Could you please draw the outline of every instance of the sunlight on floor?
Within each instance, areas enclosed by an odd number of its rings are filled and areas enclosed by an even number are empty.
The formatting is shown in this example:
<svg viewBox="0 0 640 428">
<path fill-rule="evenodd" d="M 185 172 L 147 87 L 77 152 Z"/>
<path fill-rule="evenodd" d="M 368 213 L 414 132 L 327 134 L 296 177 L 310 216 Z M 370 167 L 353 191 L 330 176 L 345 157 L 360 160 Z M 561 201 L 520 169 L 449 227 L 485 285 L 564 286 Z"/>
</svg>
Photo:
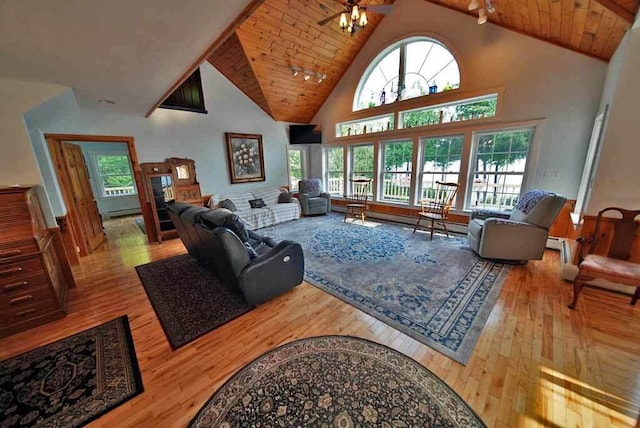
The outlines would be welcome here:
<svg viewBox="0 0 640 428">
<path fill-rule="evenodd" d="M 377 223 L 366 219 L 363 225 L 362 221 L 351 218 L 348 218 L 345 223 L 350 224 L 372 228 L 377 227 L 381 225 L 381 223 Z"/>
<path fill-rule="evenodd" d="M 538 416 L 538 421 L 551 426 L 588 426 L 592 422 L 597 426 L 599 420 L 611 421 L 617 426 L 634 426 L 639 404 L 627 400 L 547 367 L 541 367 L 540 383 L 539 388 L 540 400 L 542 405 L 541 412 Z"/>
</svg>

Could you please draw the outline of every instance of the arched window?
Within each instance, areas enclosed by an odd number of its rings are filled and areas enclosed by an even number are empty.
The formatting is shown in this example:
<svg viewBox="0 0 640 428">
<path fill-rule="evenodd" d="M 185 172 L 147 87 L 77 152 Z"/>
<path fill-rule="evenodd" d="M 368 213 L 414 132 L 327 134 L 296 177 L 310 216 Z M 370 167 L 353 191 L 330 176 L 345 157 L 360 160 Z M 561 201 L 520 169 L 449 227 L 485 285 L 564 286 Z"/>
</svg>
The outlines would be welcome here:
<svg viewBox="0 0 640 428">
<path fill-rule="evenodd" d="M 353 106 L 354 111 L 365 109 L 400 100 L 408 99 L 457 88 L 460 84 L 460 72 L 457 62 L 449 50 L 443 45 L 437 41 L 426 37 L 411 37 L 394 44 L 383 51 L 369 66 L 360 81 Z"/>
</svg>

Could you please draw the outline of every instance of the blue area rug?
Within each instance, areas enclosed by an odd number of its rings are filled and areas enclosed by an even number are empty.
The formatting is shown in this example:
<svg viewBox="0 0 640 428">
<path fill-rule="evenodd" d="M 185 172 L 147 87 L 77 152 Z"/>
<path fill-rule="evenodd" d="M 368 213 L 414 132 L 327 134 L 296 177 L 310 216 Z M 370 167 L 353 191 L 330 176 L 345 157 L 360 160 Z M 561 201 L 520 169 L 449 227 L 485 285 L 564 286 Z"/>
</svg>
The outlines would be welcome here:
<svg viewBox="0 0 640 428">
<path fill-rule="evenodd" d="M 493 307 L 510 266 L 479 258 L 467 245 L 466 237 L 434 235 L 432 242 L 426 233 L 413 234 L 410 226 L 394 225 L 375 221 L 344 223 L 341 216 L 332 214 L 320 217 L 309 217 L 262 229 L 260 233 L 278 240 L 289 239 L 301 243 L 305 254 L 305 280 L 414 338 L 462 364 L 466 363 Z"/>
</svg>

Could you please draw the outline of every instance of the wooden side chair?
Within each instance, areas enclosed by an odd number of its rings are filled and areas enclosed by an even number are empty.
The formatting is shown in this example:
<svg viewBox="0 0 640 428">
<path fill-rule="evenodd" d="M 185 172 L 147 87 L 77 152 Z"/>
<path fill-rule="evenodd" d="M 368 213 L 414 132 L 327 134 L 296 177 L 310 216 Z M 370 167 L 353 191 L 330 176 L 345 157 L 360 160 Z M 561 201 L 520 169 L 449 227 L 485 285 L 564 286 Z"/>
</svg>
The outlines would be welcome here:
<svg viewBox="0 0 640 428">
<path fill-rule="evenodd" d="M 368 199 L 371 192 L 371 187 L 372 179 L 356 178 L 358 179 L 349 179 L 351 186 L 351 194 L 344 196 L 346 203 L 346 210 L 344 219 L 345 223 L 350 214 L 355 219 L 360 218 L 363 224 L 365 223 L 367 205 Z"/>
<path fill-rule="evenodd" d="M 430 222 L 430 238 L 432 241 L 435 223 L 438 223 L 442 225 L 447 236 L 449 238 L 448 230 L 445 223 L 457 192 L 459 183 L 452 183 L 436 181 L 436 185 L 433 196 L 420 201 L 421 210 L 418 214 L 418 219 L 412 232 L 415 233 L 423 218 Z"/>
<path fill-rule="evenodd" d="M 594 234 L 587 238 L 581 237 L 577 239 L 578 243 L 579 272 L 574 281 L 574 294 L 573 301 L 568 305 L 570 309 L 575 309 L 578 298 L 585 282 L 599 278 L 637 288 L 630 302 L 633 306 L 640 297 L 640 264 L 627 261 L 630 257 L 633 242 L 638 233 L 639 223 L 636 219 L 640 214 L 640 210 L 634 211 L 613 207 L 609 207 L 600 211 L 597 216 Z M 604 225 L 605 221 L 604 214 L 610 211 L 615 211 L 622 215 L 621 219 L 616 219 L 610 232 Z M 593 254 L 597 248 L 604 248 L 609 243 L 607 256 Z"/>
</svg>

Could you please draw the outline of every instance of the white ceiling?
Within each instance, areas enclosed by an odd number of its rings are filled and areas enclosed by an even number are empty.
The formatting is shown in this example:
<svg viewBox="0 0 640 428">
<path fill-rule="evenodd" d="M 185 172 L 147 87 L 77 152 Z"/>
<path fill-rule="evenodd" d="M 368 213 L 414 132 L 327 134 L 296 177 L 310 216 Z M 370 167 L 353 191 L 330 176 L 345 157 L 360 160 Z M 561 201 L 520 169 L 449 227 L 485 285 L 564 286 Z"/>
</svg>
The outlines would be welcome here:
<svg viewBox="0 0 640 428">
<path fill-rule="evenodd" d="M 98 107 L 98 99 L 116 100 L 116 105 L 106 107 L 130 114 L 144 115 L 169 88 L 243 10 L 250 0 L 0 0 L 0 77 L 60 84 L 73 88 L 81 107 Z"/>
</svg>

